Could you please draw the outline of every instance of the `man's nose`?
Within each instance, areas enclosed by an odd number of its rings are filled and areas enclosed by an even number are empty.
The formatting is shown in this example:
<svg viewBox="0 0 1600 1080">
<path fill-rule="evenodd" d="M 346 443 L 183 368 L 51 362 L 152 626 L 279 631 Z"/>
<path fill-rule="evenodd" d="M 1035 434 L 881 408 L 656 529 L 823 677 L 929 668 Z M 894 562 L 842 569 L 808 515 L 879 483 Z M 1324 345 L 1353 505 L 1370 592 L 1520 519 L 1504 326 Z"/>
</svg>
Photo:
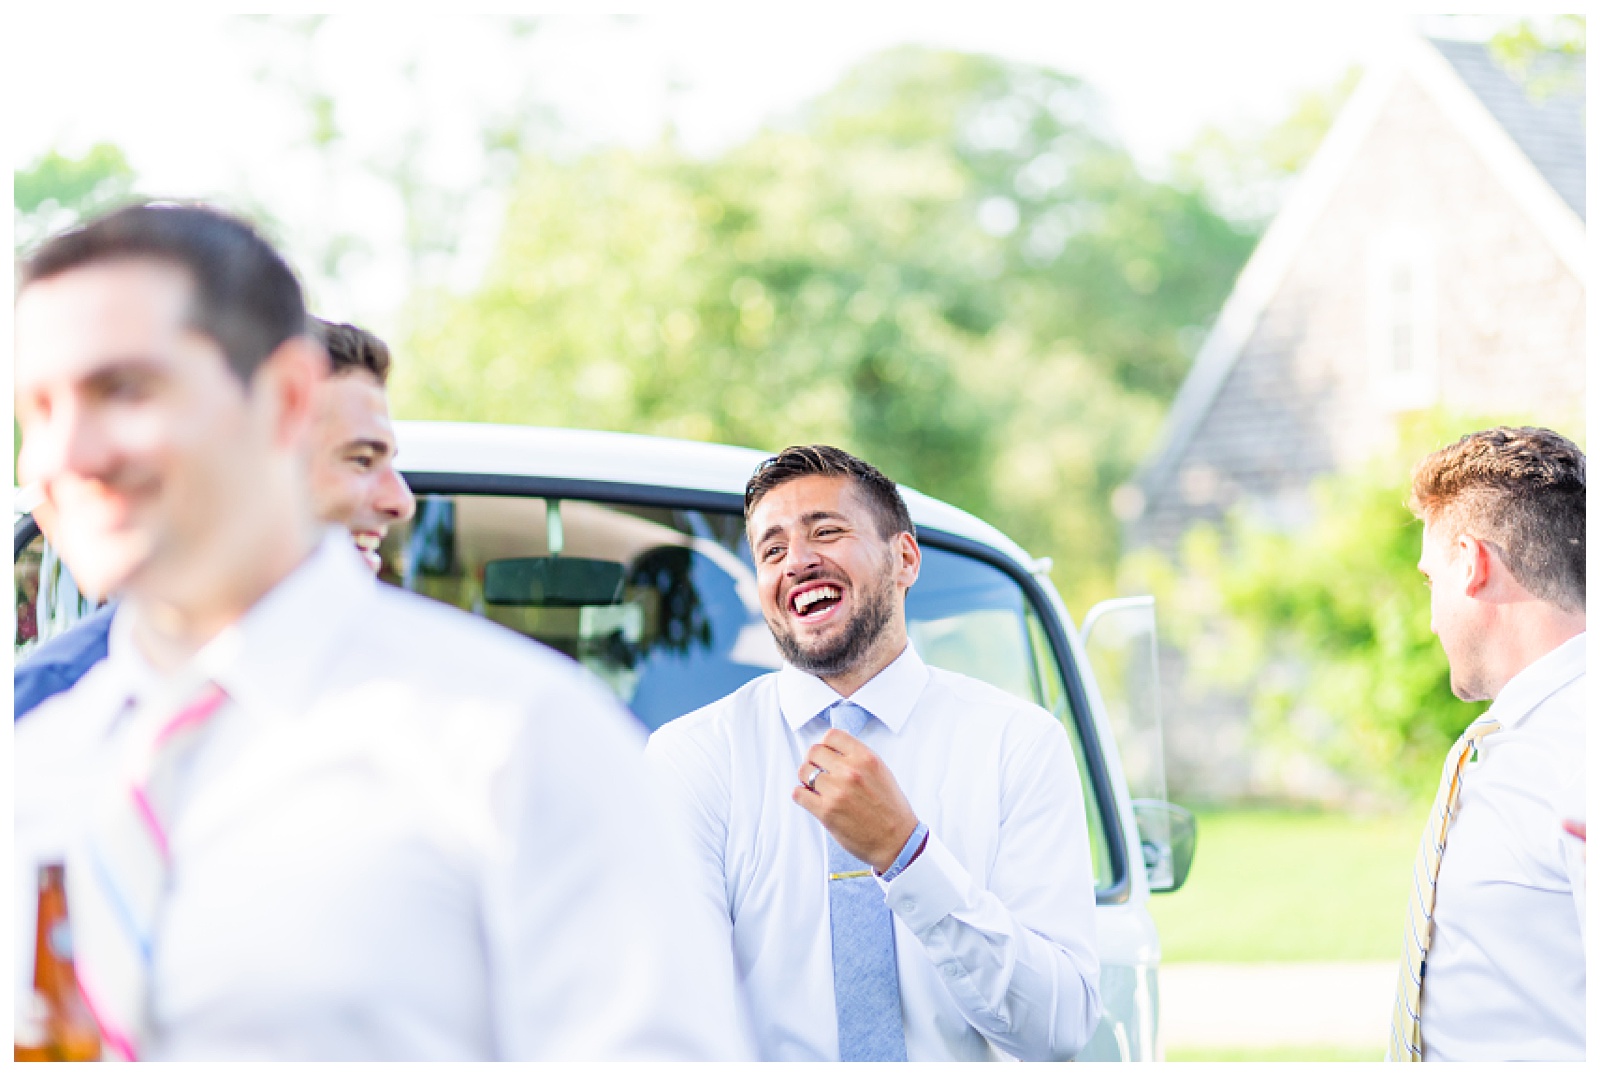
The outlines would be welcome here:
<svg viewBox="0 0 1600 1080">
<path fill-rule="evenodd" d="M 785 573 L 792 577 L 813 569 L 821 562 L 816 548 L 806 538 L 802 537 L 791 542 L 785 556 Z"/>
<path fill-rule="evenodd" d="M 64 403 L 52 409 L 47 419 L 22 424 L 22 441 L 18 455 L 18 481 L 23 484 L 46 481 L 65 475 L 75 475 L 101 478 L 109 471 L 110 447 L 93 419 L 72 403 Z"/>
<path fill-rule="evenodd" d="M 413 517 L 416 505 L 414 495 L 402 475 L 390 465 L 385 467 L 384 475 L 380 483 L 377 502 L 377 508 L 380 513 L 398 522 L 405 522 Z"/>
</svg>

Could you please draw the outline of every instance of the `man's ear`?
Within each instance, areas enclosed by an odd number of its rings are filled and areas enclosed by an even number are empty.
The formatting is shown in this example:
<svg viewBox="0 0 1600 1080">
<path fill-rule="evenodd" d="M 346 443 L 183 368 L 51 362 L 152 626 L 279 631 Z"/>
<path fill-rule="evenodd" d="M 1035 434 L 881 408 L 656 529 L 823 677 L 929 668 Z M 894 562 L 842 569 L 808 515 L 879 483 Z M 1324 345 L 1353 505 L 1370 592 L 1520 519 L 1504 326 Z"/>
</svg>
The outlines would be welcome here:
<svg viewBox="0 0 1600 1080">
<path fill-rule="evenodd" d="M 916 581 L 919 575 L 921 559 L 920 546 L 911 532 L 901 532 L 894 538 L 893 547 L 896 564 L 894 577 L 896 584 L 902 588 L 909 589 Z"/>
<path fill-rule="evenodd" d="M 1465 594 L 1470 597 L 1475 597 L 1488 585 L 1491 574 L 1493 554 L 1488 546 L 1477 538 L 1464 533 L 1457 540 L 1457 559 L 1464 577 Z"/>
<path fill-rule="evenodd" d="M 252 396 L 260 396 L 264 405 L 271 410 L 272 437 L 275 445 L 287 448 L 302 442 L 311 420 L 313 398 L 317 388 L 328 375 L 331 363 L 323 346 L 309 335 L 298 335 L 284 341 L 259 366 L 252 380 Z"/>
</svg>

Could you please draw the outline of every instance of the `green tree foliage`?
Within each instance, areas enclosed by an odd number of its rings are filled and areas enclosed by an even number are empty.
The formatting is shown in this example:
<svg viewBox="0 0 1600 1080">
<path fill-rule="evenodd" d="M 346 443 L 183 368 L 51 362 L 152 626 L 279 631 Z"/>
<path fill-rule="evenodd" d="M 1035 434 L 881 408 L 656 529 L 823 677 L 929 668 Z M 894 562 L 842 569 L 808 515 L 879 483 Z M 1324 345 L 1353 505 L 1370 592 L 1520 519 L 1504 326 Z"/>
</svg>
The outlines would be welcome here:
<svg viewBox="0 0 1600 1080">
<path fill-rule="evenodd" d="M 1176 561 L 1147 550 L 1128 556 L 1123 568 L 1125 584 L 1154 591 L 1160 599 L 1163 635 L 1184 652 L 1192 672 L 1203 684 L 1245 692 L 1260 736 L 1314 754 L 1360 783 L 1378 791 L 1425 797 L 1434 791 L 1445 752 L 1485 704 L 1459 702 L 1450 691 L 1448 663 L 1430 627 L 1430 593 L 1417 569 L 1423 528 L 1406 507 L 1411 467 L 1425 454 L 1471 431 L 1507 421 L 1428 416 L 1409 425 L 1396 449 L 1347 474 L 1326 477 L 1314 487 L 1315 516 L 1306 526 L 1288 533 L 1244 512 L 1234 514 L 1221 529 L 1203 525 L 1186 534 Z"/>
<path fill-rule="evenodd" d="M 98 143 L 77 159 L 53 150 L 44 154 L 24 168 L 14 171 L 14 255 L 23 256 L 42 240 L 97 213 L 136 198 L 133 190 L 135 174 L 122 151 L 110 143 Z M 13 421 L 13 480 L 20 446 L 20 427 Z"/>
<path fill-rule="evenodd" d="M 851 448 L 909 484 L 994 520 L 1035 551 L 1055 555 L 1057 581 L 1076 605 L 1106 593 L 1119 542 L 1108 495 L 1135 468 L 1188 364 L 1186 348 L 1217 310 L 1254 240 L 1209 210 L 1200 194 L 1145 180 L 1100 124 L 1093 94 L 1073 77 L 980 56 L 904 48 L 871 58 L 788 126 L 764 132 L 712 160 L 691 159 L 666 142 L 647 152 L 602 151 L 566 163 L 525 156 L 493 268 L 472 296 L 425 295 L 412 306 L 409 360 L 397 368 L 394 396 L 402 415 L 641 431 L 771 448 L 820 439 Z"/>
<path fill-rule="evenodd" d="M 44 238 L 97 213 L 133 199 L 134 173 L 121 149 L 110 143 L 98 143 L 76 159 L 51 150 L 23 169 L 14 171 L 14 240 L 17 253 L 25 252 Z"/>
<path fill-rule="evenodd" d="M 1489 44 L 1491 54 L 1513 77 L 1522 82 L 1535 100 L 1554 95 L 1584 94 L 1586 51 L 1586 16 L 1579 14 L 1565 14 L 1517 21 L 1492 37 Z"/>
<path fill-rule="evenodd" d="M 1333 85 L 1300 93 L 1286 116 L 1267 126 L 1207 127 L 1175 160 L 1175 171 L 1180 181 L 1205 191 L 1219 212 L 1248 227 L 1263 229 L 1279 208 L 1292 181 L 1309 162 L 1363 73 L 1359 67 L 1352 66 Z"/>
</svg>

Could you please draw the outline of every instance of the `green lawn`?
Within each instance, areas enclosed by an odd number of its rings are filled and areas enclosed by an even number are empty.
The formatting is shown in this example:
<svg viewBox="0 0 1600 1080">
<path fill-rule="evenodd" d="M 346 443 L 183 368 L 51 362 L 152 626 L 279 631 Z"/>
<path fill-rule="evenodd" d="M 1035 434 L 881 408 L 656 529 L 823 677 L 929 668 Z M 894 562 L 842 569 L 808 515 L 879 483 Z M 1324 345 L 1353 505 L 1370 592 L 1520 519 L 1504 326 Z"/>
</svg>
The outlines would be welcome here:
<svg viewBox="0 0 1600 1080">
<path fill-rule="evenodd" d="M 1163 962 L 1204 961 L 1212 962 L 1382 960 L 1398 956 L 1411 865 L 1427 811 L 1425 807 L 1411 813 L 1381 816 L 1359 816 L 1308 811 L 1240 809 L 1200 811 L 1196 860 L 1188 881 L 1178 893 L 1153 897 L 1150 909 L 1160 931 Z"/>
</svg>

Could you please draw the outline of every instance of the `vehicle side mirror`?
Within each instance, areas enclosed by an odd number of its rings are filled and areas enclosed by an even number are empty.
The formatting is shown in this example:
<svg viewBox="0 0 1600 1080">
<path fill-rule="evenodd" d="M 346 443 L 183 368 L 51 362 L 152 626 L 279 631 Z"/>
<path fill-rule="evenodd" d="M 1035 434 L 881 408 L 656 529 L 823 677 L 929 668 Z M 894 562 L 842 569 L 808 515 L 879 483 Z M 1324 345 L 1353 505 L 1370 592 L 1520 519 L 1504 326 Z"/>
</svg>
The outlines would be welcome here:
<svg viewBox="0 0 1600 1080">
<path fill-rule="evenodd" d="M 1197 821 L 1193 814 L 1181 806 L 1154 799 L 1135 799 L 1132 805 L 1151 893 L 1169 893 L 1178 890 L 1185 882 L 1192 866 L 1197 842 Z"/>
</svg>

